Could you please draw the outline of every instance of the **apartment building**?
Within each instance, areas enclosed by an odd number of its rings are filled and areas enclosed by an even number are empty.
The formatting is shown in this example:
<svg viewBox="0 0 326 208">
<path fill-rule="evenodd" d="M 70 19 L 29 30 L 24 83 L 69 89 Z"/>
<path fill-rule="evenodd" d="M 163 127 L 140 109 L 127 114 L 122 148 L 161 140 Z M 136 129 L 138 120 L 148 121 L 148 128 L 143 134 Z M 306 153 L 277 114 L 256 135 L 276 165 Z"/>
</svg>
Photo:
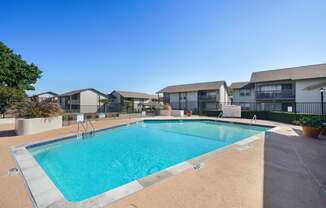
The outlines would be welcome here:
<svg viewBox="0 0 326 208">
<path fill-rule="evenodd" d="M 141 111 L 142 105 L 143 104 L 151 102 L 158 102 L 158 97 L 159 96 L 150 94 L 138 92 L 125 91 L 115 90 L 111 92 L 109 96 L 112 100 L 111 104 L 110 105 L 110 111 L 123 112 L 137 112 Z"/>
<path fill-rule="evenodd" d="M 232 83 L 230 87 L 233 91 L 233 103 L 241 105 L 243 109 L 276 111 L 282 111 L 304 113 L 310 113 L 319 114 L 321 111 L 321 99 L 320 88 L 326 88 L 326 64 L 319 64 L 317 65 L 312 65 L 280 69 L 256 72 L 252 73 L 251 78 L 249 82 L 240 82 Z"/>
<path fill-rule="evenodd" d="M 92 113 L 97 112 L 101 110 L 105 107 L 104 103 L 100 101 L 109 97 L 105 94 L 93 88 L 87 88 L 85 89 L 81 89 L 68 92 L 62 94 L 58 96 L 58 101 L 60 105 L 65 112 L 78 113 Z"/>
<path fill-rule="evenodd" d="M 172 109 L 179 110 L 187 110 L 192 111 L 196 113 L 203 113 L 211 111 L 215 111 L 220 110 L 221 106 L 229 101 L 227 86 L 225 81 L 216 81 L 212 82 L 207 82 L 187 84 L 168 86 L 164 88 L 156 93 L 163 94 L 163 102 L 171 105 Z"/>
<path fill-rule="evenodd" d="M 44 100 L 49 101 L 56 102 L 58 97 L 57 98 L 58 94 L 51 91 L 46 91 L 48 92 L 43 92 L 32 96 L 30 97 L 40 102 L 42 101 L 46 101 Z"/>
</svg>

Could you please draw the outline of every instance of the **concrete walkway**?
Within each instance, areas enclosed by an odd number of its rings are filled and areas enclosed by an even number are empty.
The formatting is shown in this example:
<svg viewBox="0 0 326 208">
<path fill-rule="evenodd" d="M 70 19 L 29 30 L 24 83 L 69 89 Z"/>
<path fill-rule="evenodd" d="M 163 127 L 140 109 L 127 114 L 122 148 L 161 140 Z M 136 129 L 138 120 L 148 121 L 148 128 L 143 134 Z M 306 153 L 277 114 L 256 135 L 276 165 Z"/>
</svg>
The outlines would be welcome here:
<svg viewBox="0 0 326 208">
<path fill-rule="evenodd" d="M 288 207 L 302 208 L 313 207 L 311 208 L 322 207 L 326 207 L 326 142 L 324 141 L 307 138 L 299 137 L 300 131 L 294 130 L 295 131 L 283 132 L 274 132 L 266 135 L 264 149 L 264 208 L 290 208 Z"/>
<path fill-rule="evenodd" d="M 165 208 L 197 207 L 250 208 L 274 208 L 305 207 L 322 208 L 326 207 L 326 196 L 325 192 L 326 182 L 326 142 L 322 140 L 316 140 L 302 137 L 298 127 L 273 122 L 257 120 L 257 124 L 274 125 L 280 126 L 275 131 L 267 134 L 265 138 L 254 141 L 248 145 L 248 148 L 242 148 L 238 145 L 233 145 L 218 152 L 211 160 L 207 161 L 202 169 L 196 171 L 192 169 L 162 181 L 114 203 L 107 207 L 122 208 L 151 208 L 156 207 Z M 14 136 L 0 137 L 0 208 L 17 207 L 33 207 L 29 198 L 21 176 L 8 176 L 7 171 L 16 165 L 8 151 L 9 146 L 61 136 L 75 132 L 77 126 L 70 126 L 58 130 L 22 137 Z M 96 128 L 102 128 L 130 122 L 138 119 L 115 119 L 113 120 L 104 120 L 96 122 Z M 249 123 L 252 120 L 242 119 L 222 119 L 224 120 Z"/>
</svg>

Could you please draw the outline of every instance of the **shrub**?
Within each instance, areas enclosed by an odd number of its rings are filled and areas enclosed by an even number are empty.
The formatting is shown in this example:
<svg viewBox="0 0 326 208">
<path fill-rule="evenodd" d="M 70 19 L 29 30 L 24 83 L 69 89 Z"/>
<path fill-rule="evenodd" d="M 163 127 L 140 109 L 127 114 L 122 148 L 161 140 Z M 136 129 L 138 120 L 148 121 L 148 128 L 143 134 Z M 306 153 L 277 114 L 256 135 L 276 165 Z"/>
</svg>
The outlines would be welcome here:
<svg viewBox="0 0 326 208">
<path fill-rule="evenodd" d="M 301 119 L 306 116 L 314 118 L 318 118 L 326 121 L 326 117 L 325 116 L 323 117 L 319 115 L 307 114 L 294 113 L 282 112 L 262 111 L 243 111 L 241 114 L 242 118 L 246 118 L 251 119 L 255 115 L 256 115 L 258 120 L 259 119 L 274 121 L 292 124 L 296 121 L 300 120 Z"/>
<path fill-rule="evenodd" d="M 57 103 L 56 103 L 45 101 L 40 102 L 36 101 L 26 101 L 18 103 L 17 103 L 11 106 L 10 110 L 9 111 L 14 114 L 18 117 L 25 118 L 44 118 L 56 116 L 64 114 L 63 113 L 63 111 Z"/>
<path fill-rule="evenodd" d="M 294 122 L 296 124 L 303 126 L 317 128 L 321 128 L 324 121 L 321 117 L 305 116 L 302 117 L 302 118 Z"/>
</svg>

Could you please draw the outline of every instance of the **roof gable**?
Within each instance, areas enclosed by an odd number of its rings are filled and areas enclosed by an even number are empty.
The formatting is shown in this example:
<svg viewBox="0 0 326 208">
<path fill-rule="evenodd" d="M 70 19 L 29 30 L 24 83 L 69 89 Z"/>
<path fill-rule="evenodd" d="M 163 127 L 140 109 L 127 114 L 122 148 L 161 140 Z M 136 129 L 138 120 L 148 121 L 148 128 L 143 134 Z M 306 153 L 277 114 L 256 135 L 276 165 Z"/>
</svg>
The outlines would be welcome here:
<svg viewBox="0 0 326 208">
<path fill-rule="evenodd" d="M 67 92 L 60 95 L 61 96 L 69 96 L 80 93 L 84 91 L 92 91 L 104 97 L 107 97 L 107 95 L 93 88 L 83 88 L 85 89 L 81 89 Z"/>
<path fill-rule="evenodd" d="M 195 91 L 208 90 L 218 90 L 222 85 L 226 85 L 225 81 L 216 81 L 212 82 L 204 82 L 198 83 L 186 84 L 178 85 L 168 86 L 157 92 L 159 93 L 168 93 L 187 92 Z"/>
<path fill-rule="evenodd" d="M 111 94 L 114 92 L 115 92 L 121 95 L 122 97 L 127 98 L 131 98 L 148 99 L 157 99 L 157 96 L 155 95 L 145 93 L 137 92 L 126 91 L 114 90 Z"/>
<path fill-rule="evenodd" d="M 242 88 L 250 83 L 247 81 L 245 82 L 233 82 L 230 86 L 231 89 L 238 89 Z"/>
<path fill-rule="evenodd" d="M 40 96 L 46 94 L 50 94 L 54 96 L 57 96 L 58 94 L 51 91 L 45 91 L 47 92 L 43 92 L 35 95 L 33 96 Z"/>
<path fill-rule="evenodd" d="M 326 76 L 326 64 L 320 64 L 316 65 L 310 65 L 297 67 L 272 70 L 256 72 L 252 73 L 251 79 L 250 82 L 264 82 L 271 81 L 292 80 L 301 80 L 306 79 L 325 78 Z"/>
</svg>

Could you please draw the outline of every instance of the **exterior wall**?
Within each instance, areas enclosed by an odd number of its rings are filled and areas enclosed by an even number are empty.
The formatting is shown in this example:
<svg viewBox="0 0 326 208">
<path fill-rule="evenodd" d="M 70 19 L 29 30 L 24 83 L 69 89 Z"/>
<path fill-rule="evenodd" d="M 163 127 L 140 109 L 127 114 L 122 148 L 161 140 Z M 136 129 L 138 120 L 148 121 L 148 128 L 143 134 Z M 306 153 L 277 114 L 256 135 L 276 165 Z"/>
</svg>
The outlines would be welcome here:
<svg viewBox="0 0 326 208">
<path fill-rule="evenodd" d="M 121 98 L 120 94 L 114 91 L 112 94 L 114 97 L 115 95 L 115 99 L 113 99 L 113 103 L 121 103 Z"/>
<path fill-rule="evenodd" d="M 181 108 L 184 108 L 181 110 L 189 110 L 196 111 L 198 108 L 198 93 L 196 92 L 184 92 L 186 93 L 181 93 L 181 98 L 186 97 L 186 100 L 182 99 L 181 104 Z M 170 104 L 172 109 L 175 110 L 179 110 L 180 106 L 179 107 L 180 99 L 179 93 L 171 93 L 170 95 L 169 93 L 170 100 Z"/>
<path fill-rule="evenodd" d="M 90 90 L 88 90 L 80 93 L 80 113 L 92 113 L 97 112 L 98 108 L 100 108 L 101 107 L 99 102 L 101 98 L 102 99 L 106 98 L 102 96 L 101 96 L 94 92 Z"/>
<path fill-rule="evenodd" d="M 121 106 L 122 98 L 120 94 L 115 91 L 113 93 L 112 91 L 112 96 L 113 94 L 114 98 L 108 107 L 110 111 L 117 112 L 121 111 Z"/>
<path fill-rule="evenodd" d="M 15 118 L 1 118 L 0 121 L 0 125 L 5 124 L 14 124 L 15 122 Z"/>
<path fill-rule="evenodd" d="M 205 106 L 204 110 L 210 110 L 208 111 L 216 109 L 217 106 L 216 103 L 206 103 Z"/>
<path fill-rule="evenodd" d="M 324 79 L 320 79 L 302 80 L 298 80 L 295 85 L 296 87 L 296 102 L 315 102 L 320 103 L 321 99 L 320 88 L 326 88 L 326 78 L 322 78 Z M 303 89 L 312 85 L 321 84 L 324 83 L 323 85 L 315 89 L 311 90 L 305 90 Z"/>
<path fill-rule="evenodd" d="M 170 96 L 170 104 L 172 109 L 179 109 L 179 94 L 177 93 L 171 93 Z"/>
<path fill-rule="evenodd" d="M 255 92 L 254 88 L 251 88 L 250 91 L 250 96 L 240 96 L 240 89 L 234 89 L 233 94 L 233 102 L 236 103 L 246 102 L 251 103 L 256 101 L 255 98 Z"/>
<path fill-rule="evenodd" d="M 326 78 L 322 78 L 322 79 L 299 80 L 295 82 L 296 90 L 296 108 L 297 112 L 302 112 L 309 111 L 309 113 L 317 114 L 321 113 L 321 97 L 320 88 L 322 88 L 326 89 Z M 317 89 L 309 90 L 303 89 L 312 85 L 316 85 L 320 84 L 322 85 L 316 88 Z M 324 93 L 325 97 L 324 101 L 326 101 L 326 92 Z M 311 104 L 306 104 L 309 103 Z"/>
<path fill-rule="evenodd" d="M 220 89 L 219 90 L 219 99 L 218 101 L 222 104 L 228 103 L 229 102 L 229 98 L 227 90 L 224 85 L 221 85 Z"/>
<path fill-rule="evenodd" d="M 198 93 L 196 92 L 188 92 L 187 95 L 187 109 L 192 111 L 196 111 L 198 108 Z"/>
<path fill-rule="evenodd" d="M 276 81 L 272 82 L 266 82 L 256 83 L 255 86 L 255 96 L 256 100 L 258 100 L 267 101 L 267 100 L 280 102 L 285 101 L 295 101 L 295 92 L 296 88 L 295 83 L 294 81 Z M 284 89 L 285 86 L 288 86 L 291 85 L 293 89 Z M 263 88 L 272 88 L 268 90 L 260 90 Z"/>
<path fill-rule="evenodd" d="M 27 135 L 34 134 L 38 133 L 55 129 L 62 128 L 62 116 L 56 116 L 58 117 L 42 118 L 22 119 L 16 119 L 15 126 L 16 131 L 17 135 Z"/>
<path fill-rule="evenodd" d="M 46 99 L 54 97 L 52 94 L 46 93 L 45 94 L 39 95 L 38 98 L 40 101 Z"/>
</svg>

